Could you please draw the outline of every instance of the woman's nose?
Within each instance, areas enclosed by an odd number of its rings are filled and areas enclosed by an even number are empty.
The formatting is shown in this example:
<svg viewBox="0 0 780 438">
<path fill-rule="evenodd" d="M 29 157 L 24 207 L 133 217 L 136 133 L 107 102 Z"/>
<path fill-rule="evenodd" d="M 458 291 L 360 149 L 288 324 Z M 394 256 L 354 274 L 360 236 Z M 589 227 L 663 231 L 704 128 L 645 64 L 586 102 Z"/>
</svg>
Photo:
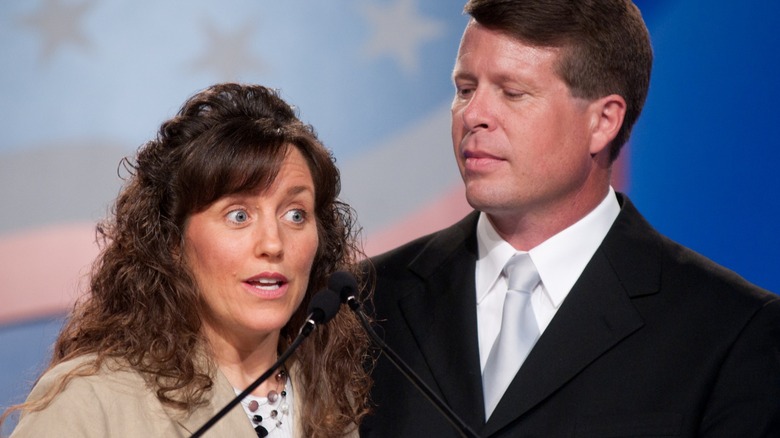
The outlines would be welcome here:
<svg viewBox="0 0 780 438">
<path fill-rule="evenodd" d="M 257 223 L 257 229 L 254 235 L 255 241 L 255 255 L 258 257 L 278 258 L 283 252 L 283 240 L 279 224 L 274 221 L 273 222 Z"/>
</svg>

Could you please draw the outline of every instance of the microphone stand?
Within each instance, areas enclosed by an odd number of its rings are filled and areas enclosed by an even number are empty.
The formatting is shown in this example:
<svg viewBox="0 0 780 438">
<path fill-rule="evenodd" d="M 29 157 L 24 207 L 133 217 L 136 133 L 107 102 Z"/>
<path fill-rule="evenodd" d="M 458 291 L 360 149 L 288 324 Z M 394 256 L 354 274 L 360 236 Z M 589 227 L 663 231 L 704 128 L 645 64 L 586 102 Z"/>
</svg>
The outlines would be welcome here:
<svg viewBox="0 0 780 438">
<path fill-rule="evenodd" d="M 330 320 L 338 312 L 339 299 L 336 294 L 330 292 L 327 294 L 320 291 L 315 296 L 310 306 L 310 314 L 305 323 L 301 328 L 299 333 L 292 343 L 270 368 L 239 394 L 210 419 L 200 428 L 191 435 L 191 438 L 199 438 L 210 428 L 276 371 L 293 353 L 308 335 L 316 328 L 318 324 L 323 324 Z"/>
<path fill-rule="evenodd" d="M 439 411 L 462 436 L 468 438 L 479 438 L 479 435 L 475 432 L 439 397 L 426 385 L 424 384 L 422 380 L 381 338 L 373 329 L 360 308 L 360 304 L 353 294 L 347 298 L 347 303 L 350 308 L 357 316 L 365 330 L 373 342 L 378 346 L 388 359 Z"/>
<path fill-rule="evenodd" d="M 191 435 L 191 438 L 196 438 L 200 437 L 209 429 L 247 396 L 272 375 L 293 353 L 311 331 L 304 333 L 303 329 L 293 342 L 288 348 L 267 371 L 260 376 L 249 386 L 226 405 L 215 415 L 211 418 L 199 429 Z M 304 328 L 309 326 L 308 321 Z"/>
</svg>

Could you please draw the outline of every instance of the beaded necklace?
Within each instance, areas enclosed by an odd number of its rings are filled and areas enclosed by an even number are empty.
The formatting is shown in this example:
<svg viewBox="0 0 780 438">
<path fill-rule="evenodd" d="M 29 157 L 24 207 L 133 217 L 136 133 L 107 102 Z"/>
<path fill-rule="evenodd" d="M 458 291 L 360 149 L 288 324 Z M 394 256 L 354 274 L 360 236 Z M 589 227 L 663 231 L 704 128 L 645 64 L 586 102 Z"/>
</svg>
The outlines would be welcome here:
<svg viewBox="0 0 780 438">
<path fill-rule="evenodd" d="M 286 371 L 282 369 L 274 376 L 276 383 L 276 388 L 269 391 L 265 399 L 256 397 L 250 395 L 240 402 L 251 420 L 258 437 L 262 438 L 269 435 L 269 433 L 281 429 L 286 416 L 290 413 L 290 408 L 287 400 L 288 392 L 287 384 L 288 380 L 288 376 Z M 242 392 L 234 389 L 237 394 Z"/>
</svg>

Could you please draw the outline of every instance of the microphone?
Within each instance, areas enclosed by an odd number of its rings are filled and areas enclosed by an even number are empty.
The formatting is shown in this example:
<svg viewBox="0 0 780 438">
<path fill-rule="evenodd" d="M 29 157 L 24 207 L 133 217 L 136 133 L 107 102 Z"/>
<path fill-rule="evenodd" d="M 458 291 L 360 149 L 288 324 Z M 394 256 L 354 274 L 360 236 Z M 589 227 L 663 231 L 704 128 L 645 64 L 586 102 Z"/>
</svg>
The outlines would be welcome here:
<svg viewBox="0 0 780 438">
<path fill-rule="evenodd" d="M 340 298 L 332 289 L 326 288 L 316 293 L 309 304 L 308 309 L 309 315 L 300 332 L 304 337 L 308 336 L 317 326 L 329 322 L 338 312 L 341 302 Z"/>
<path fill-rule="evenodd" d="M 338 294 L 342 303 L 346 303 L 353 310 L 360 310 L 360 304 L 357 299 L 358 291 L 358 287 L 356 279 L 351 273 L 344 271 L 336 271 L 329 277 L 328 286 L 329 289 Z"/>
<path fill-rule="evenodd" d="M 474 438 L 480 437 L 431 389 L 422 380 L 384 341 L 372 328 L 365 315 L 358 300 L 358 287 L 356 279 L 351 273 L 344 271 L 337 271 L 332 274 L 328 282 L 328 288 L 339 294 L 341 301 L 347 304 L 356 315 L 364 329 L 376 346 L 380 348 L 391 363 L 424 395 L 463 437 Z"/>
<path fill-rule="evenodd" d="M 292 354 L 309 334 L 320 325 L 327 323 L 337 314 L 341 304 L 339 296 L 332 290 L 326 288 L 319 291 L 313 296 L 307 309 L 308 315 L 306 321 L 300 330 L 298 335 L 292 343 L 286 350 L 269 369 L 211 418 L 199 429 L 191 435 L 191 438 L 196 438 L 200 437 L 217 422 L 276 371 Z"/>
</svg>

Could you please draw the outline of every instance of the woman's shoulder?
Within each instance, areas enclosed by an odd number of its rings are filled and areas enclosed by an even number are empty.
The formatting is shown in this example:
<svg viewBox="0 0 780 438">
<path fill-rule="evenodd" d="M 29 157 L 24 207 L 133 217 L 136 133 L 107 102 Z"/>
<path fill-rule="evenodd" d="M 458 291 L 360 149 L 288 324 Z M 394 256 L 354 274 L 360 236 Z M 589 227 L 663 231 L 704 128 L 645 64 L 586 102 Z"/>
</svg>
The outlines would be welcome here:
<svg viewBox="0 0 780 438">
<path fill-rule="evenodd" d="M 95 355 L 85 355 L 57 364 L 45 372 L 34 385 L 26 401 L 39 407 L 23 413 L 12 437 L 46 436 L 56 430 L 60 436 L 70 437 L 75 436 L 91 437 L 106 436 L 109 415 L 105 412 L 104 401 L 108 392 L 106 382 L 97 376 L 103 371 L 95 368 Z"/>
<path fill-rule="evenodd" d="M 13 436 L 45 436 L 47 432 L 60 431 L 62 436 L 79 436 L 84 437 L 113 436 L 118 433 L 138 436 L 149 431 L 166 431 L 161 436 L 167 436 L 177 428 L 140 374 L 117 360 L 105 360 L 96 368 L 96 355 L 85 355 L 56 365 L 43 374 L 29 395 L 27 402 L 41 402 L 50 398 L 43 409 L 30 411 L 23 414 Z"/>
<path fill-rule="evenodd" d="M 86 370 L 93 367 L 95 363 L 96 355 L 92 354 L 88 354 L 58 363 L 49 369 L 39 378 L 38 385 L 48 381 L 53 381 L 68 375 L 73 372 L 77 372 L 81 370 L 87 371 Z"/>
<path fill-rule="evenodd" d="M 145 386 L 142 376 L 120 360 L 112 359 L 104 359 L 98 368 L 96 364 L 97 356 L 93 354 L 88 354 L 59 363 L 44 373 L 34 387 L 31 397 L 37 392 L 45 393 L 54 386 L 63 385 L 61 392 L 71 394 L 87 389 L 91 392 L 98 391 L 101 387 L 110 388 L 132 388 L 136 391 Z"/>
</svg>

